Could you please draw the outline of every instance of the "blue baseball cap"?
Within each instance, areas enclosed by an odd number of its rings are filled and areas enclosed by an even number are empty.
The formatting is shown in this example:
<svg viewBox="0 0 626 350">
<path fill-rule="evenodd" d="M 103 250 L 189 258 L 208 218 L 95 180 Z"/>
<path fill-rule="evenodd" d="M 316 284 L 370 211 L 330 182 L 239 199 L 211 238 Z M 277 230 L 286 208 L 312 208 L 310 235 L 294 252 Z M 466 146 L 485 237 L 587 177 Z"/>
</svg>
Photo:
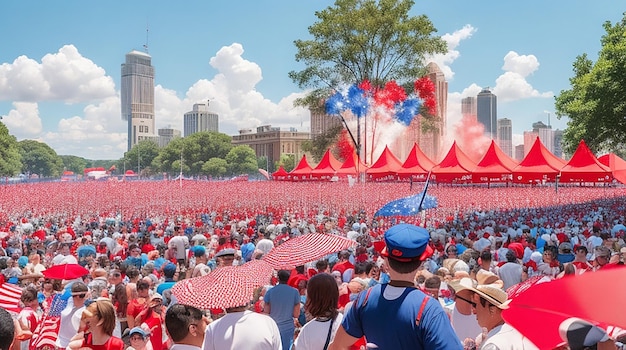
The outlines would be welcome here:
<svg viewBox="0 0 626 350">
<path fill-rule="evenodd" d="M 424 228 L 409 224 L 397 224 L 388 229 L 384 235 L 386 246 L 380 254 L 384 256 L 402 262 L 408 262 L 416 260 L 423 260 L 422 256 L 427 250 L 430 235 L 428 231 Z"/>
<path fill-rule="evenodd" d="M 129 336 L 131 336 L 135 334 L 139 334 L 140 335 L 144 338 L 148 337 L 147 336 L 147 333 L 140 327 L 135 327 L 131 329 L 129 333 Z"/>
</svg>

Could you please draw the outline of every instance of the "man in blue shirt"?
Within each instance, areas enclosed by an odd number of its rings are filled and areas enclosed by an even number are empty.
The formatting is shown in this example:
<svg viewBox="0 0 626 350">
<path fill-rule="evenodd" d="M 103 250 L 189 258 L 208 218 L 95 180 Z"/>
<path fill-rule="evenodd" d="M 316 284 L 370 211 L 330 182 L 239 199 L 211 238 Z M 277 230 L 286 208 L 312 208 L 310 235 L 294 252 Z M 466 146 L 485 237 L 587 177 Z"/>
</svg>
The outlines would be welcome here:
<svg viewBox="0 0 626 350">
<path fill-rule="evenodd" d="M 294 319 L 300 316 L 300 296 L 298 290 L 288 285 L 288 281 L 290 276 L 290 271 L 281 269 L 278 273 L 278 284 L 267 291 L 264 297 L 264 313 L 268 314 L 276 323 L 280 332 L 283 349 L 289 349 L 294 336 L 295 326 Z"/>
<path fill-rule="evenodd" d="M 418 267 L 433 253 L 428 244 L 430 236 L 426 229 L 408 224 L 397 224 L 386 231 L 384 237 L 386 245 L 381 254 L 389 268 L 390 282 L 385 284 L 379 284 L 360 293 L 352 306 L 348 308 L 329 350 L 346 350 L 360 338 L 365 337 L 367 343 L 378 349 L 443 349 L 462 350 L 463 346 L 453 330 L 449 319 L 437 299 L 427 296 L 415 286 L 414 278 Z"/>
</svg>

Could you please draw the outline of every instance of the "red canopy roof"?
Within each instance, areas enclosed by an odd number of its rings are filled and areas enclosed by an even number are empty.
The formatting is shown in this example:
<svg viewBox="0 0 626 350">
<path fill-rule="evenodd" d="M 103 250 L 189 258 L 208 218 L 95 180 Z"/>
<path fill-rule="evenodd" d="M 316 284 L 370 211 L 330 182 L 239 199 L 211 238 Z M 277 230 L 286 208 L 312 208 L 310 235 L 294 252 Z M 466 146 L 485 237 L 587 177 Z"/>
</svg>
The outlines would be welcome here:
<svg viewBox="0 0 626 350">
<path fill-rule="evenodd" d="M 493 139 L 488 149 L 488 150 L 472 172 L 472 181 L 480 183 L 507 182 L 512 180 L 512 171 L 518 164 L 517 162 L 503 152 Z"/>
<path fill-rule="evenodd" d="M 272 173 L 272 178 L 276 180 L 285 180 L 289 177 L 289 173 L 286 171 L 282 165 L 280 165 L 278 170 L 276 172 Z"/>
<path fill-rule="evenodd" d="M 311 177 L 314 179 L 319 179 L 326 178 L 334 176 L 337 170 L 341 167 L 342 163 L 338 161 L 330 151 L 328 148 L 327 150 L 317 166 L 311 171 Z"/>
<path fill-rule="evenodd" d="M 415 142 L 414 145 L 405 161 L 402 166 L 397 172 L 400 179 L 407 179 L 411 178 L 418 181 L 423 180 L 425 181 L 427 176 L 430 171 L 435 165 L 435 163 L 425 155 L 419 146 Z"/>
<path fill-rule="evenodd" d="M 611 169 L 600 162 L 591 151 L 586 144 L 584 140 L 581 140 L 574 154 L 567 164 L 561 169 L 560 180 L 562 182 L 608 182 L 612 181 Z"/>
<path fill-rule="evenodd" d="M 553 154 L 543 145 L 538 136 L 527 155 L 513 171 L 513 182 L 520 183 L 528 183 L 536 181 L 554 181 L 557 175 L 566 162 Z"/>
<path fill-rule="evenodd" d="M 352 157 L 347 158 L 338 170 L 337 169 L 336 175 L 346 177 L 347 175 L 356 176 L 360 173 L 365 172 L 368 168 L 364 163 L 360 161 L 355 153 L 353 153 Z"/>
<path fill-rule="evenodd" d="M 475 168 L 476 164 L 458 147 L 456 141 L 454 141 L 449 151 L 442 161 L 432 169 L 433 178 L 438 182 L 467 182 L 472 179 L 471 170 Z"/>
<path fill-rule="evenodd" d="M 395 177 L 398 171 L 402 168 L 402 164 L 395 155 L 391 152 L 386 145 L 385 148 L 381 154 L 378 159 L 366 172 L 369 178 L 374 180 L 379 179 L 390 177 Z"/>
<path fill-rule="evenodd" d="M 626 161 L 621 158 L 614 153 L 610 153 L 602 156 L 598 158 L 599 161 L 610 169 L 614 178 L 624 184 L 626 184 Z"/>
<path fill-rule="evenodd" d="M 309 164 L 306 157 L 306 154 L 304 154 L 297 166 L 292 170 L 289 174 L 294 181 L 301 180 L 306 180 L 310 179 L 310 175 L 312 170 L 313 170 L 311 166 Z"/>
</svg>

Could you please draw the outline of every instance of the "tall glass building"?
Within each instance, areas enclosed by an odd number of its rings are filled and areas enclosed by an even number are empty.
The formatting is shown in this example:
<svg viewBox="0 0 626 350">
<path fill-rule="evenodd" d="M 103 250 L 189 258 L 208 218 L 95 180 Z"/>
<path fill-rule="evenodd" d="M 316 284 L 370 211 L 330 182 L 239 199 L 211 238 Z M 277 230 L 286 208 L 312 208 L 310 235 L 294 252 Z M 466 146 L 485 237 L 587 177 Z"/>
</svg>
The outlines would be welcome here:
<svg viewBox="0 0 626 350">
<path fill-rule="evenodd" d="M 155 127 L 155 118 L 154 97 L 155 93 L 154 84 L 154 67 L 151 66 L 151 56 L 144 52 L 134 50 L 125 55 L 125 62 L 121 66 L 121 105 L 122 119 L 128 121 L 128 150 L 130 150 L 134 145 L 143 140 L 152 140 L 157 142 L 158 138 Z"/>
<path fill-rule="evenodd" d="M 484 88 L 477 96 L 477 121 L 484 125 L 484 134 L 493 139 L 497 139 L 497 97 L 488 88 Z"/>
</svg>

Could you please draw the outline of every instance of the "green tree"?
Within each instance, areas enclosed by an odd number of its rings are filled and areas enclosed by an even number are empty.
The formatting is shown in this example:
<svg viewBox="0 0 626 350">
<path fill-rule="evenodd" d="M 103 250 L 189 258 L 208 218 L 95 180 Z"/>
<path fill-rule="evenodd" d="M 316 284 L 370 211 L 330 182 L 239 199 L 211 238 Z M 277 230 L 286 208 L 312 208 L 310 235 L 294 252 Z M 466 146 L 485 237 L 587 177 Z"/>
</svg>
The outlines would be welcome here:
<svg viewBox="0 0 626 350">
<path fill-rule="evenodd" d="M 227 162 L 230 173 L 234 175 L 248 174 L 257 174 L 258 170 L 258 166 L 254 150 L 247 145 L 240 145 L 232 148 L 228 153 L 225 158 Z"/>
<path fill-rule="evenodd" d="M 198 175 L 203 173 L 202 168 L 205 162 L 212 158 L 219 158 L 224 159 L 228 153 L 232 148 L 231 137 L 225 134 L 217 132 L 199 132 L 183 138 L 178 138 L 173 140 L 166 147 L 162 149 L 154 161 L 154 165 L 161 171 L 172 173 L 180 173 L 180 163 L 181 157 L 183 162 L 183 171 L 188 175 Z"/>
<path fill-rule="evenodd" d="M 259 169 L 263 169 L 266 170 L 271 173 L 272 172 L 274 171 L 273 164 L 270 164 L 270 162 L 268 162 L 268 158 L 269 157 L 263 156 L 257 158 L 257 166 Z"/>
<path fill-rule="evenodd" d="M 325 133 L 319 135 L 303 144 L 302 148 L 304 152 L 309 152 L 314 159 L 312 160 L 318 163 L 324 155 L 327 149 L 329 148 L 337 142 L 341 131 L 344 128 L 341 126 L 336 126 L 331 128 Z"/>
<path fill-rule="evenodd" d="M 314 108 L 320 108 L 319 100 L 324 100 L 332 90 L 343 84 L 357 84 L 367 79 L 375 86 L 381 86 L 392 80 L 411 88 L 414 80 L 424 74 L 424 59 L 426 55 L 447 52 L 446 44 L 439 36 L 435 36 L 436 29 L 426 15 L 412 17 L 408 15 L 415 2 L 411 0 L 336 0 L 334 6 L 315 13 L 319 21 L 309 27 L 309 33 L 313 36 L 313 40 L 296 40 L 296 61 L 303 63 L 306 67 L 300 71 L 290 71 L 289 76 L 300 88 L 312 90 L 307 96 L 296 103 Z"/>
<path fill-rule="evenodd" d="M 63 162 L 62 160 L 53 149 L 46 144 L 35 140 L 23 140 L 18 142 L 23 166 L 22 167 L 22 172 L 31 174 L 35 173 L 45 177 L 56 177 L 60 176 L 63 169 Z"/>
<path fill-rule="evenodd" d="M 602 48 L 595 63 L 590 60 L 585 53 L 577 57 L 573 64 L 574 75 L 570 80 L 571 89 L 562 91 L 555 99 L 556 114 L 558 118 L 565 116 L 570 117 L 563 135 L 563 147 L 566 152 L 572 154 L 582 139 L 594 153 L 614 152 L 625 156 L 626 124 L 626 56 L 626 13 L 619 23 L 611 24 L 608 20 L 603 26 L 606 32 L 601 39 Z"/>
<path fill-rule="evenodd" d="M 280 156 L 280 159 L 275 166 L 277 170 L 281 165 L 288 172 L 292 171 L 295 168 L 296 164 L 295 155 L 291 154 L 284 154 Z"/>
<path fill-rule="evenodd" d="M 61 155 L 60 157 L 63 163 L 64 170 L 72 171 L 76 174 L 83 174 L 84 169 L 88 167 L 89 161 L 84 158 L 76 156 L 70 155 Z"/>
<path fill-rule="evenodd" d="M 202 170 L 205 174 L 213 176 L 218 177 L 226 175 L 228 168 L 228 164 L 225 159 L 217 158 L 211 158 L 203 164 Z"/>
<path fill-rule="evenodd" d="M 153 161 L 159 154 L 159 147 L 154 141 L 148 140 L 143 140 L 134 145 L 129 151 L 125 152 L 124 156 L 115 167 L 121 172 L 125 170 L 132 170 L 136 173 L 150 175 L 155 173 L 156 171 L 152 165 Z"/>
<path fill-rule="evenodd" d="M 13 176 L 18 174 L 22 167 L 20 148 L 16 139 L 13 135 L 10 135 L 7 127 L 0 121 L 0 176 Z"/>
</svg>

